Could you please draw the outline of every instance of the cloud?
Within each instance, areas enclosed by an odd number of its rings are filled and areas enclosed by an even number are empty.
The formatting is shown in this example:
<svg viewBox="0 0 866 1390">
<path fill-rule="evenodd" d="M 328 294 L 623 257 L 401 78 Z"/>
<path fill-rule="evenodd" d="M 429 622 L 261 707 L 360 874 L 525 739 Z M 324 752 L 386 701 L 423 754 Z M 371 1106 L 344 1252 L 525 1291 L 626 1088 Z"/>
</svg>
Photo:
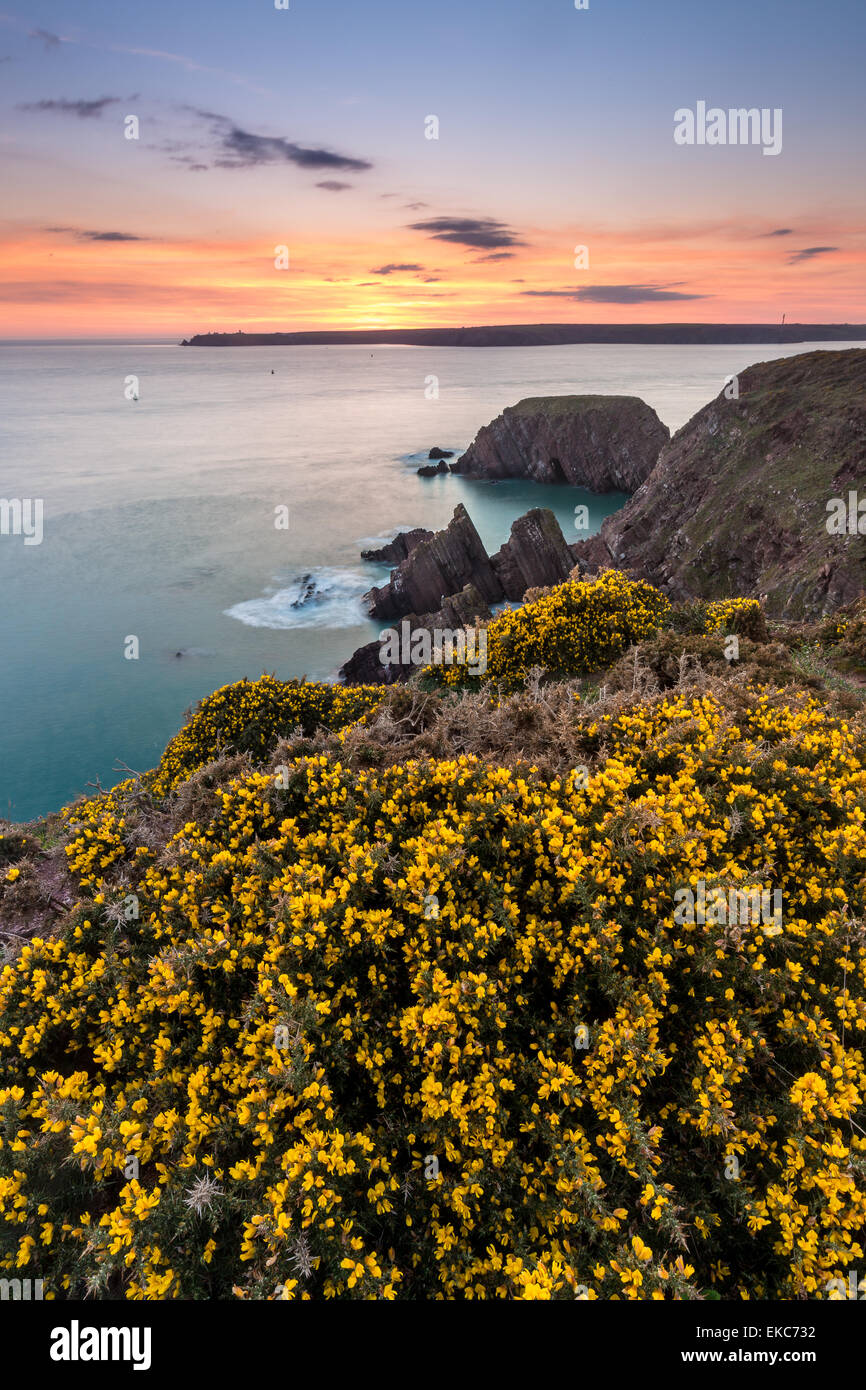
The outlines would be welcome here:
<svg viewBox="0 0 866 1390">
<path fill-rule="evenodd" d="M 429 206 L 428 202 L 420 201 L 413 202 L 408 202 L 401 205 L 408 210 L 420 210 Z"/>
<path fill-rule="evenodd" d="M 99 242 L 140 242 L 150 239 L 136 235 L 113 231 L 92 231 L 88 230 L 79 232 L 78 236 L 82 239 Z"/>
<path fill-rule="evenodd" d="M 21 103 L 17 109 L 29 111 L 54 112 L 74 115 L 79 118 L 92 118 L 100 116 L 107 106 L 120 103 L 121 99 L 116 97 L 104 97 L 91 100 L 45 99 L 31 103 Z"/>
<path fill-rule="evenodd" d="M 207 171 L 210 166 L 202 162 L 195 157 L 187 154 L 177 154 L 173 153 L 169 155 L 171 161 L 182 165 L 186 167 L 191 171 Z"/>
<path fill-rule="evenodd" d="M 502 251 L 493 253 L 476 258 L 475 264 L 487 262 L 496 262 L 503 261 L 510 258 L 514 258 L 515 253 L 511 251 Z"/>
<path fill-rule="evenodd" d="M 521 291 L 522 295 L 530 297 L 561 297 L 581 302 L 626 304 L 678 300 L 692 300 L 705 298 L 709 296 L 698 294 L 682 293 L 648 285 L 598 285 L 585 287 L 575 290 L 529 290 Z"/>
<path fill-rule="evenodd" d="M 787 228 L 779 228 L 759 235 L 763 238 L 771 238 L 792 235 L 793 233 L 793 229 Z"/>
<path fill-rule="evenodd" d="M 48 233 L 64 235 L 68 234 L 73 235 L 79 239 L 97 242 L 138 242 L 150 240 L 149 238 L 127 233 L 115 231 L 83 230 L 65 226 L 51 226 L 44 229 Z"/>
<path fill-rule="evenodd" d="M 424 268 L 422 265 L 415 263 L 389 263 L 378 268 L 373 268 L 369 273 L 382 276 L 386 276 L 397 273 L 423 272 Z"/>
<path fill-rule="evenodd" d="M 317 182 L 316 187 L 333 192 L 340 192 L 352 188 L 353 185 L 335 180 L 326 180 Z"/>
<path fill-rule="evenodd" d="M 28 36 L 42 41 L 46 49 L 57 47 L 61 45 L 63 39 L 55 33 L 39 28 L 28 31 Z"/>
<path fill-rule="evenodd" d="M 218 136 L 221 155 L 215 162 L 219 167 L 230 168 L 253 167 L 264 164 L 289 162 L 303 168 L 318 169 L 331 169 L 358 172 L 374 167 L 371 162 L 337 153 L 323 148 L 302 146 L 282 137 L 262 136 L 241 128 L 229 118 L 213 112 L 196 108 L 188 108 L 201 118 L 209 122 Z"/>
<path fill-rule="evenodd" d="M 789 256 L 787 263 L 792 264 L 813 259 L 816 256 L 837 251 L 840 248 L 833 246 L 819 246 L 806 248 Z"/>
<path fill-rule="evenodd" d="M 480 249 L 492 249 L 524 244 L 509 227 L 493 218 L 459 218 L 440 217 L 409 224 L 412 230 L 425 232 L 433 239 Z"/>
</svg>

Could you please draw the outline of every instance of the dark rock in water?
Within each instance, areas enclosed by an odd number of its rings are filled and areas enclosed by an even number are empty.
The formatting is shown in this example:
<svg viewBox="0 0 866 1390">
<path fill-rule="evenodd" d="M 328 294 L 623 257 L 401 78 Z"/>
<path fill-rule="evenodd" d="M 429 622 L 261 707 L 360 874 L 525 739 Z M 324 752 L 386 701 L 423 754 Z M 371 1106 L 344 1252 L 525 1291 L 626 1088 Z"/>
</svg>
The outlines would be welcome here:
<svg viewBox="0 0 866 1390">
<path fill-rule="evenodd" d="M 418 476 L 425 477 L 430 477 L 442 474 L 449 474 L 449 466 L 441 459 L 438 464 L 432 465 L 425 465 L 418 468 L 417 471 Z"/>
<path fill-rule="evenodd" d="M 447 529 L 419 543 L 392 573 L 389 584 L 371 590 L 364 596 L 370 616 L 385 618 L 438 612 L 447 596 L 456 594 L 468 584 L 474 585 L 485 604 L 520 600 L 528 588 L 549 586 L 565 580 L 575 566 L 575 556 L 566 542 L 553 511 L 535 508 L 513 523 L 510 538 L 492 558 L 488 557 L 466 509 L 460 503 Z"/>
<path fill-rule="evenodd" d="M 381 664 L 380 660 L 381 646 L 380 641 L 376 640 L 359 647 L 340 669 L 339 676 L 342 683 L 346 685 L 390 685 L 406 678 L 400 667 Z"/>
<path fill-rule="evenodd" d="M 632 493 L 647 479 L 671 433 L 648 405 L 637 397 L 588 395 L 525 399 L 504 412 L 481 430 L 472 445 L 451 467 L 452 472 L 479 478 L 514 478 L 582 486 L 598 492 L 620 490 Z"/>
<path fill-rule="evenodd" d="M 679 430 L 662 452 L 656 468 L 623 509 L 606 518 L 599 534 L 573 547 L 581 561 L 593 568 L 614 565 L 661 588 L 675 601 L 736 596 L 764 598 L 768 614 L 793 620 L 817 618 L 847 603 L 866 589 L 866 540 L 848 520 L 838 535 L 827 530 L 834 498 L 841 513 L 847 509 L 849 491 L 862 486 L 866 453 L 866 350 L 816 351 L 755 364 L 738 375 L 736 397 L 726 387 Z"/>
<path fill-rule="evenodd" d="M 444 599 L 438 612 L 419 615 L 410 612 L 392 625 L 400 637 L 405 623 L 410 634 L 426 628 L 433 635 L 437 630 L 453 632 L 465 627 L 473 627 L 492 618 L 492 610 L 474 585 L 468 583 L 461 591 Z M 381 660 L 382 644 L 377 640 L 358 648 L 340 670 L 339 674 L 343 683 L 348 685 L 371 684 L 392 684 L 407 680 L 418 667 L 410 662 L 384 665 Z"/>
<path fill-rule="evenodd" d="M 419 628 L 454 631 L 492 618 L 490 605 L 504 600 L 520 601 L 528 589 L 552 586 L 568 578 L 575 567 L 575 554 L 566 542 L 553 511 L 535 508 L 513 523 L 510 538 L 491 559 L 485 552 L 475 527 L 461 503 L 447 529 L 418 544 L 392 574 L 388 585 L 372 589 L 365 597 L 370 615 L 387 620 L 399 631 L 404 620 L 414 631 Z M 376 641 L 359 648 L 339 672 L 346 684 L 385 683 L 408 679 L 415 667 L 409 662 L 384 666 L 380 660 L 381 644 Z"/>
<path fill-rule="evenodd" d="M 439 628 L 455 630 L 462 627 L 475 625 L 480 621 L 489 621 L 493 616 L 492 611 L 474 584 L 468 583 L 460 592 L 445 598 L 439 611 L 423 619 L 423 624 L 433 630 Z"/>
<path fill-rule="evenodd" d="M 395 565 L 401 563 L 421 541 L 431 539 L 435 533 L 423 528 L 416 528 L 409 531 L 400 533 L 390 542 L 379 549 L 362 551 L 361 558 L 371 562 L 391 564 Z"/>
<path fill-rule="evenodd" d="M 575 565 L 575 560 L 552 510 L 535 508 L 513 522 L 509 539 L 491 559 L 493 568 L 498 578 L 505 598 L 518 602 L 529 588 L 546 587 L 560 583 L 568 578 Z"/>
<path fill-rule="evenodd" d="M 291 607 L 297 609 L 302 607 L 313 598 L 316 592 L 316 584 L 311 574 L 306 574 L 301 578 L 299 596 L 292 602 Z"/>
<path fill-rule="evenodd" d="M 454 451 L 446 450 L 434 446 L 429 452 L 428 457 L 431 460 L 444 460 L 454 456 Z"/>
<path fill-rule="evenodd" d="M 420 542 L 393 572 L 389 583 L 381 588 L 374 587 L 364 597 L 370 616 L 385 618 L 399 617 L 409 613 L 429 613 L 438 611 L 444 596 L 459 592 L 467 583 L 473 583 L 487 603 L 499 602 L 503 596 L 502 588 L 475 528 L 464 506 L 459 504 L 447 528 Z"/>
</svg>

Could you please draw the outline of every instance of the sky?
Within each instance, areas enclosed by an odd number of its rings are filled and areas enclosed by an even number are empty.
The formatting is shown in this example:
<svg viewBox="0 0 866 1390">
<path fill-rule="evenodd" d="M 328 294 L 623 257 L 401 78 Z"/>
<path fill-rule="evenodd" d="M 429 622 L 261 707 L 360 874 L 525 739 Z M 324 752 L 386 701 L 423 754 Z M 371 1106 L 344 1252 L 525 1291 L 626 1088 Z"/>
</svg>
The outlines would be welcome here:
<svg viewBox="0 0 866 1390">
<path fill-rule="evenodd" d="M 189 336 L 195 332 L 444 326 L 545 322 L 826 322 L 866 322 L 866 222 L 864 188 L 866 7 L 861 0 L 592 0 L 580 11 L 572 0 L 153 0 L 137 6 L 104 0 L 31 0 L 0 11 L 0 337 Z M 727 112 L 742 108 L 766 111 L 767 126 L 749 143 L 733 143 Z"/>
</svg>

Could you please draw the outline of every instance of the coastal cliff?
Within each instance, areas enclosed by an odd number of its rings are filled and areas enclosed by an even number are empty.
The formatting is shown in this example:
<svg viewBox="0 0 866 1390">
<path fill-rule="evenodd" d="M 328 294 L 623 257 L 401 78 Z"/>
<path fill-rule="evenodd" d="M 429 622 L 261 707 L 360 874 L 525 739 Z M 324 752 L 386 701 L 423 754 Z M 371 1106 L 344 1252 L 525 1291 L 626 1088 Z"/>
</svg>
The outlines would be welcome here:
<svg viewBox="0 0 866 1390">
<path fill-rule="evenodd" d="M 848 525 L 848 493 L 866 478 L 866 350 L 840 352 L 820 351 L 764 362 L 750 367 L 680 429 L 662 452 L 654 470 L 623 509 L 606 519 L 598 535 L 573 547 L 576 555 L 591 568 L 613 565 L 652 582 L 676 600 L 734 595 L 764 597 L 768 613 L 792 619 L 814 618 L 848 603 L 866 587 L 866 538 Z M 845 529 L 840 534 L 828 531 L 828 502 L 845 506 Z"/>
<path fill-rule="evenodd" d="M 471 446 L 450 469 L 465 476 L 494 479 L 521 478 L 540 482 L 573 484 L 598 492 L 621 491 L 632 493 L 646 480 L 671 433 L 645 401 L 629 396 L 578 395 L 523 399 L 482 428 Z"/>
</svg>

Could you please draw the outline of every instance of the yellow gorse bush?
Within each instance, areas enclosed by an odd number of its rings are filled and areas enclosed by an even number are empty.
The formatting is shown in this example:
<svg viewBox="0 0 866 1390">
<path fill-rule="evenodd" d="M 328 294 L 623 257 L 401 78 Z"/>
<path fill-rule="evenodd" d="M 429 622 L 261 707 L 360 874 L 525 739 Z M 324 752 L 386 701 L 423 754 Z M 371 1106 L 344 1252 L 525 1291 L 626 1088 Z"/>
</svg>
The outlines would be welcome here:
<svg viewBox="0 0 866 1390">
<path fill-rule="evenodd" d="M 132 850 L 119 814 L 103 853 L 73 863 L 84 884 L 109 875 L 54 940 L 34 940 L 0 974 L 0 1268 L 40 1277 L 59 1295 L 149 1298 L 685 1298 L 713 1288 L 724 1297 L 788 1299 L 816 1295 L 863 1260 L 866 1187 L 864 1120 L 866 757 L 860 730 L 828 715 L 812 698 L 746 697 L 735 721 L 716 698 L 677 694 L 586 720 L 588 775 L 554 780 L 461 758 L 357 772 L 327 754 L 294 759 L 285 787 L 260 770 L 223 787 L 211 812 L 180 827 L 162 854 Z M 675 920 L 675 892 L 700 883 L 781 889 L 785 907 L 782 933 Z M 115 850 L 139 908 L 134 923 L 110 914 Z M 103 810 L 96 798 L 76 815 L 100 840 Z M 603 640 L 589 625 L 572 653 Z"/>
<path fill-rule="evenodd" d="M 282 681 L 269 674 L 254 682 L 244 680 L 222 687 L 201 701 L 187 724 L 168 745 L 161 760 L 153 786 L 155 795 L 165 794 L 224 751 L 249 752 L 260 759 L 280 736 L 299 730 L 309 734 L 319 727 L 336 729 L 352 722 L 374 708 L 382 698 L 385 688 L 376 686 L 348 687 L 294 680 Z"/>
<path fill-rule="evenodd" d="M 523 683 L 532 667 L 541 667 L 553 675 L 576 676 L 595 671 L 613 662 L 630 646 L 651 634 L 664 620 L 671 607 L 666 597 L 644 581 L 630 581 L 620 571 L 606 570 L 597 579 L 568 581 L 520 608 L 505 610 L 487 625 L 487 669 L 483 679 L 512 689 Z M 465 664 L 428 667 L 424 674 L 451 687 L 474 681 Z"/>
<path fill-rule="evenodd" d="M 705 607 L 704 630 L 708 635 L 717 632 L 740 633 L 760 641 L 766 634 L 765 620 L 760 602 L 754 599 L 740 598 L 731 598 L 723 600 L 708 602 Z"/>
</svg>

